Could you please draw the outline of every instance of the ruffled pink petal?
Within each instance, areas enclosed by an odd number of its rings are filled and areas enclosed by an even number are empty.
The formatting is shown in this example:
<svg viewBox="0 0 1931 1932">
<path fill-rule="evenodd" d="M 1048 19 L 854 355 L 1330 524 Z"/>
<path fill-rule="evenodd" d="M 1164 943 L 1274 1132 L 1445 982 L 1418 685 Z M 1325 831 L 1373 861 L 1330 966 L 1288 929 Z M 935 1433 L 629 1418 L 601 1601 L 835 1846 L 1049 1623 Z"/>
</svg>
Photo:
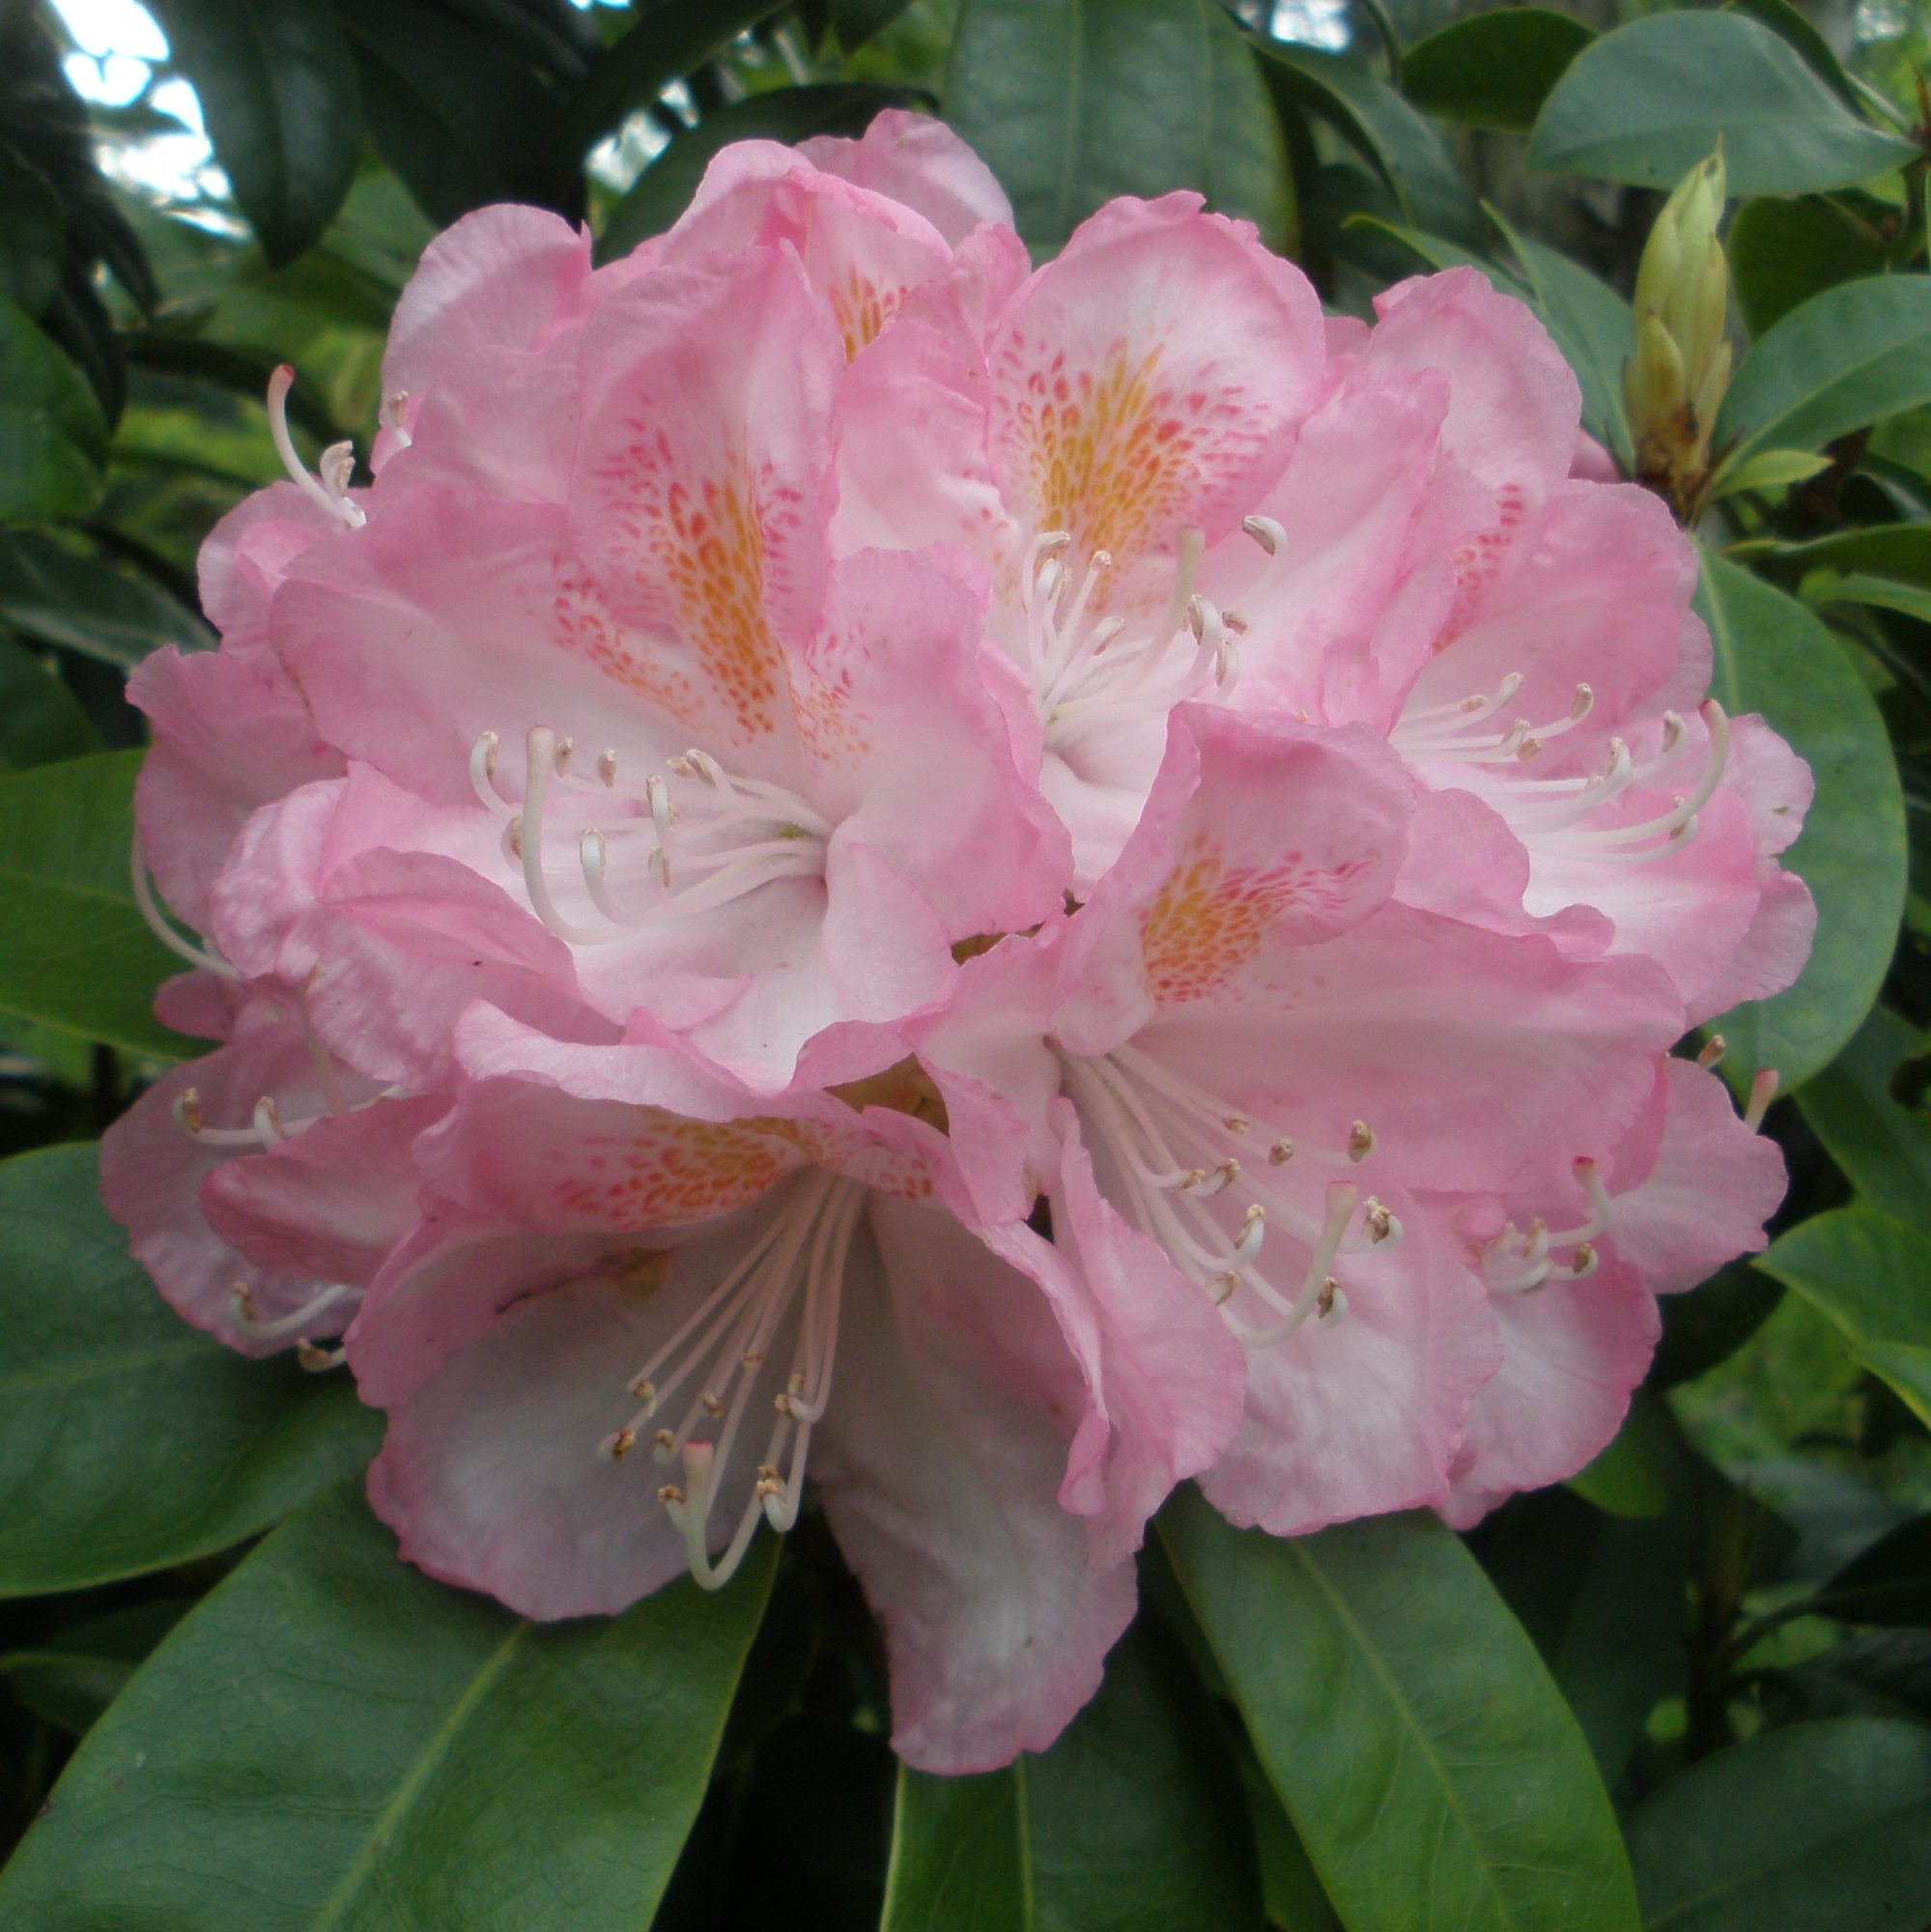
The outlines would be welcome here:
<svg viewBox="0 0 1931 1932">
<path fill-rule="evenodd" d="M 1501 1351 L 1486 1291 L 1416 1212 L 1404 1211 L 1406 1233 L 1399 1245 L 1349 1256 L 1346 1263 L 1347 1314 L 1337 1324 L 1306 1325 L 1282 1342 L 1249 1351 L 1246 1417 L 1232 1449 L 1201 1482 L 1206 1496 L 1232 1521 L 1284 1535 L 1304 1535 L 1334 1521 L 1447 1500 L 1457 1442 L 1478 1392 L 1499 1366 Z"/>
<path fill-rule="evenodd" d="M 256 642 L 270 599 L 292 561 L 321 538 L 340 534 L 343 526 L 292 482 L 278 482 L 253 493 L 220 519 L 203 544 L 197 560 L 200 599 L 207 617 L 229 641 Z"/>
<path fill-rule="evenodd" d="M 1134 1613 L 1132 1566 L 1091 1567 L 1086 1524 L 1056 1499 L 1085 1392 L 1061 1332 L 1036 1284 L 995 1259 L 953 1219 L 930 1208 L 875 1199 L 869 1214 L 882 1267 L 854 1266 L 847 1279 L 835 1400 L 813 1446 L 811 1467 L 835 1534 L 883 1624 L 892 1676 L 895 1751 L 914 1768 L 949 1775 L 995 1769 L 1026 1749 L 1044 1749 L 1098 1687 L 1104 1655 Z"/>
<path fill-rule="evenodd" d="M 1458 1528 L 1470 1526 L 1506 1495 L 1573 1477 L 1607 1446 L 1622 1424 L 1632 1394 L 1647 1371 L 1660 1329 L 1657 1304 L 1631 1267 L 1609 1263 L 1581 1283 L 1550 1283 L 1525 1295 L 1496 1295 L 1491 1305 L 1502 1336 L 1503 1365 L 1478 1394 L 1468 1415 L 1446 1517 Z"/>
<path fill-rule="evenodd" d="M 1012 226 L 1011 206 L 989 168 L 943 122 L 926 115 L 889 108 L 876 116 L 859 140 L 822 135 L 798 144 L 797 153 L 817 168 L 911 208 L 931 224 L 954 247 L 980 224 Z"/>
</svg>

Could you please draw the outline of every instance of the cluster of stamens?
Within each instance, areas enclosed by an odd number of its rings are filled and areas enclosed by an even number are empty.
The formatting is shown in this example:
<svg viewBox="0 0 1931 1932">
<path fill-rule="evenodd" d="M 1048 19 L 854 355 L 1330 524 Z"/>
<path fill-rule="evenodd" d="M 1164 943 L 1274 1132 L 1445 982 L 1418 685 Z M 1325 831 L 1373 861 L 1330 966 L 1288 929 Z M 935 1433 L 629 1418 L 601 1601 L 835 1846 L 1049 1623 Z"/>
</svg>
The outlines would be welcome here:
<svg viewBox="0 0 1931 1932">
<path fill-rule="evenodd" d="M 1593 828 L 1585 822 L 1621 793 L 1656 782 L 1681 752 L 1690 734 L 1683 719 L 1673 712 L 1664 713 L 1659 752 L 1638 764 L 1623 738 L 1611 737 L 1603 768 L 1593 774 L 1549 780 L 1517 779 L 1483 790 L 1523 842 L 1557 858 L 1643 864 L 1680 849 L 1695 837 L 1698 814 L 1718 789 L 1728 758 L 1728 716 L 1712 698 L 1699 708 L 1709 737 L 1704 765 L 1693 787 L 1674 797 L 1668 810 L 1637 823 Z M 1577 727 L 1594 709 L 1593 688 L 1579 683 L 1567 716 L 1538 725 L 1519 716 L 1500 729 L 1491 728 L 1523 681 L 1516 672 L 1491 693 L 1406 713 L 1392 737 L 1397 748 L 1407 757 L 1469 767 L 1519 768 L 1537 757 L 1549 742 Z"/>
<path fill-rule="evenodd" d="M 1023 656 L 1048 739 L 1059 743 L 1135 716 L 1160 714 L 1210 686 L 1224 693 L 1232 687 L 1240 668 L 1236 639 L 1247 628 L 1238 611 L 1219 610 L 1195 588 L 1206 541 L 1202 530 L 1187 527 L 1178 536 L 1171 595 L 1158 616 L 1136 623 L 1123 615 L 1095 616 L 1100 584 L 1116 560 L 1102 548 L 1089 553 L 1076 580 L 1065 556 L 1073 541 L 1068 531 L 1043 531 L 1029 544 L 1019 576 L 1019 601 L 1024 623 Z M 1272 557 L 1286 540 L 1280 524 L 1258 515 L 1245 520 L 1242 528 Z"/>
<path fill-rule="evenodd" d="M 651 1431 L 652 1457 L 661 1464 L 681 1463 L 681 1479 L 660 1487 L 657 1497 L 684 1538 L 692 1575 L 706 1590 L 721 1587 L 737 1571 L 761 1518 L 781 1533 L 793 1527 L 799 1512 L 810 1438 L 831 1399 L 845 1267 L 866 1195 L 863 1185 L 818 1170 L 794 1179 L 784 1201 L 742 1258 L 627 1384 L 640 1406 L 599 1445 L 602 1456 L 620 1462 L 673 1397 L 690 1390 L 678 1422 Z M 710 1554 L 712 1511 L 726 1479 L 759 1376 L 788 1324 L 792 1365 L 773 1401 L 774 1414 L 746 1506 L 725 1548 L 714 1563 Z"/>
<path fill-rule="evenodd" d="M 327 446 L 319 458 L 317 473 L 308 470 L 296 451 L 287 421 L 287 398 L 294 382 L 294 369 L 285 363 L 276 368 L 268 387 L 268 410 L 270 431 L 276 451 L 297 487 L 329 516 L 351 529 L 362 527 L 366 521 L 365 512 L 347 495 L 355 468 L 355 444 L 346 440 Z"/>
<path fill-rule="evenodd" d="M 1576 1227 L 1552 1231 L 1540 1216 L 1523 1229 L 1512 1221 L 1483 1249 L 1483 1276 L 1491 1293 L 1507 1295 L 1524 1294 L 1541 1288 L 1552 1278 L 1575 1282 L 1595 1273 L 1602 1260 L 1595 1243 L 1609 1228 L 1613 1207 L 1594 1158 L 1582 1156 L 1572 1163 L 1575 1177 L 1593 1208 L 1588 1218 Z M 1569 1258 L 1566 1263 L 1558 1258 L 1566 1252 Z"/>
<path fill-rule="evenodd" d="M 1314 1148 L 1223 1102 L 1141 1049 L 1128 1045 L 1100 1056 L 1062 1055 L 1067 1090 L 1096 1146 L 1104 1149 L 1126 1192 L 1124 1206 L 1141 1230 L 1161 1245 L 1178 1267 L 1214 1298 L 1233 1332 L 1249 1348 L 1272 1347 L 1308 1323 L 1330 1326 L 1347 1313 L 1347 1295 L 1333 1270 L 1340 1255 L 1391 1245 L 1401 1240 L 1401 1223 L 1385 1205 L 1344 1179 L 1328 1181 L 1317 1214 L 1292 1198 L 1280 1171 L 1295 1160 L 1345 1170 L 1373 1154 L 1377 1140 L 1365 1122 L 1354 1121 L 1342 1149 Z M 1271 1229 L 1308 1246 L 1310 1258 L 1292 1293 L 1283 1290 L 1261 1265 L 1264 1240 Z M 1225 1208 L 1208 1205 L 1238 1186 L 1247 1202 L 1230 1239 Z"/>
<path fill-rule="evenodd" d="M 473 746 L 469 768 L 476 795 L 501 821 L 504 855 L 521 870 L 532 907 L 550 929 L 572 944 L 604 945 L 657 920 L 708 913 L 780 879 L 821 877 L 832 826 L 813 809 L 782 786 L 728 775 L 709 753 L 694 749 L 670 758 L 638 787 L 621 783 L 617 754 L 606 749 L 586 774 L 580 772 L 574 742 L 542 725 L 526 733 L 524 795 L 519 806 L 504 799 L 495 785 L 499 737 L 486 731 Z M 555 902 L 546 853 L 546 818 L 555 789 L 600 797 L 619 814 L 582 831 L 577 839 L 576 869 L 594 910 L 608 923 L 594 927 L 568 917 Z"/>
</svg>

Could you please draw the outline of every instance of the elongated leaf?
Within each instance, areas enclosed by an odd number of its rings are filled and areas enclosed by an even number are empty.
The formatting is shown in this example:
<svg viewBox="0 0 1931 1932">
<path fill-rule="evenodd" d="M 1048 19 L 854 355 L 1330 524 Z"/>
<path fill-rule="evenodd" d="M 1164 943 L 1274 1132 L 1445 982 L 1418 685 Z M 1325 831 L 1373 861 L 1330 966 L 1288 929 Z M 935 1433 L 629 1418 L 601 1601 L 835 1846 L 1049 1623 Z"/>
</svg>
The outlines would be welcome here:
<svg viewBox="0 0 1931 1932">
<path fill-rule="evenodd" d="M 44 175 L 10 148 L 0 146 L 0 298 L 13 301 L 31 318 L 43 314 L 59 284 L 66 250 L 67 223 L 61 197 Z"/>
<path fill-rule="evenodd" d="M 884 1932 L 922 1932 L 927 1927 L 1034 1932 L 1164 1932 L 1182 1923 L 1192 1932 L 1248 1932 L 1261 1918 L 1258 1872 L 1235 1766 L 1211 1708 L 1175 1647 L 1143 1623 L 1114 1651 L 1099 1693 L 1050 1750 L 985 1776 L 954 1780 L 900 1770 Z"/>
<path fill-rule="evenodd" d="M 1886 245 L 1874 230 L 1835 201 L 1815 197 L 1793 199 L 1767 197 L 1747 202 L 1733 218 L 1724 243 L 1736 299 L 1751 337 L 1762 337 L 1777 321 L 1824 289 L 1883 272 L 1887 257 Z"/>
<path fill-rule="evenodd" d="M 1362 1521 L 1292 1542 L 1231 1529 L 1190 1490 L 1162 1512 L 1159 1528 L 1189 1602 L 1247 1723 L 1258 1753 L 1343 1920 L 1354 1932 L 1516 1932 L 1547 1926 L 1576 1932 L 1627 1932 L 1636 1924 L 1633 1892 L 1612 1812 L 1580 1732 L 1524 1634 L 1457 1539 L 1431 1517 L 1408 1516 Z"/>
<path fill-rule="evenodd" d="M 0 634 L 0 769 L 18 770 L 101 750 L 100 739 L 79 703 L 39 653 Z"/>
<path fill-rule="evenodd" d="M 1254 222 L 1264 243 L 1275 251 L 1292 253 L 1297 240 L 1298 217 L 1286 133 L 1253 46 L 1224 9 L 1210 0 L 1204 10 L 1212 77 L 1212 127 L 1207 149 L 1203 192 L 1213 210 Z"/>
<path fill-rule="evenodd" d="M 1820 29 L 1789 0 L 1728 0 L 1735 10 L 1753 17 L 1792 46 L 1819 78 L 1854 111 L 1860 106 L 1857 87 Z"/>
<path fill-rule="evenodd" d="M 1868 690 L 1831 633 L 1803 606 L 1719 556 L 1706 553 L 1696 603 L 1716 645 L 1714 693 L 1731 713 L 1759 712 L 1811 766 L 1818 789 L 1802 836 L 1784 859 L 1809 885 L 1818 906 L 1817 933 L 1810 959 L 1795 985 L 1767 1002 L 1741 1008 L 1713 1023 L 1730 1044 L 1725 1068 L 1746 1079 L 1755 1067 L 1775 1066 L 1787 1087 L 1796 1087 L 1825 1066 L 1861 1023 L 1883 983 L 1905 892 L 1905 838 L 1901 791 L 1888 735 Z"/>
<path fill-rule="evenodd" d="M 1370 163 L 1394 194 L 1406 220 L 1420 230 L 1479 250 L 1488 244 L 1480 213 L 1436 129 L 1399 95 L 1357 62 L 1302 44 L 1250 37 L 1291 99 L 1326 121 Z"/>
<path fill-rule="evenodd" d="M 1649 1932 L 1871 1932 L 1884 1925 L 1917 1927 L 1931 1913 L 1931 1731 L 1893 1719 L 1842 1717 L 1761 1734 L 1692 1768 L 1650 1798 L 1630 1820 L 1630 1844 Z"/>
<path fill-rule="evenodd" d="M 94 1932 L 107 1922 L 156 1932 L 409 1932 L 447 1925 L 472 1932 L 637 1932 L 649 1921 L 701 1798 L 734 1687 L 770 1584 L 774 1539 L 765 1539 L 729 1589 L 709 1598 L 682 1580 L 619 1617 L 532 1627 L 480 1598 L 440 1586 L 399 1562 L 393 1540 L 351 1489 L 322 1498 L 265 1542 L 166 1641 L 87 1739 L 0 1882 L 0 1919 L 48 1932 Z"/>
<path fill-rule="evenodd" d="M 1924 1038 L 1908 1022 L 1879 1006 L 1831 1065 L 1805 1084 L 1798 1101 L 1812 1129 L 1862 1197 L 1879 1209 L 1931 1234 L 1931 1121 L 1897 1102 L 1889 1084 L 1900 1064 L 1925 1051 Z"/>
<path fill-rule="evenodd" d="M 641 242 L 669 228 L 686 210 L 707 165 L 721 148 L 738 140 L 762 139 L 794 144 L 819 134 L 858 135 L 882 108 L 913 104 L 916 98 L 905 91 L 868 84 L 847 83 L 771 90 L 708 113 L 697 127 L 674 138 L 611 213 L 597 246 L 600 261 L 619 259 Z"/>
<path fill-rule="evenodd" d="M 1270 194 L 1261 175 L 1282 158 L 1281 136 L 1257 77 L 1233 58 L 1239 35 L 1213 0 L 965 0 L 947 75 L 946 117 L 987 161 L 1012 199 L 1018 230 L 1038 251 L 1055 252 L 1088 214 L 1118 194 L 1153 195 L 1191 185 L 1227 210 L 1258 219 L 1278 238 L 1288 218 L 1284 180 Z"/>
<path fill-rule="evenodd" d="M 359 126 L 359 99 L 354 57 L 325 0 L 155 0 L 175 61 L 195 87 L 215 153 L 270 263 L 289 262 L 318 238 L 345 198 L 354 176 Z"/>
<path fill-rule="evenodd" d="M 1815 1599 L 1819 1607 L 1841 1620 L 1875 1626 L 1916 1628 L 1931 1626 L 1931 1516 L 1917 1516 L 1884 1535 L 1828 1580 Z"/>
<path fill-rule="evenodd" d="M 1931 1424 L 1931 1239 L 1910 1225 L 1866 1207 L 1856 1206 L 1814 1216 L 1779 1237 L 1757 1264 L 1823 1314 L 1842 1333 L 1857 1360 L 1890 1385 L 1920 1418 Z"/>
<path fill-rule="evenodd" d="M 1861 572 L 1931 589 L 1931 524 L 1897 524 L 1839 530 L 1809 541 L 1785 545 L 1771 544 L 1748 550 L 1752 569 L 1793 582 L 1809 570 L 1825 567 L 1850 572 Z"/>
<path fill-rule="evenodd" d="M 132 900 L 128 870 L 132 787 L 141 757 L 136 752 L 94 754 L 0 777 L 0 928 L 8 937 L 0 952 L 0 1010 L 139 1053 L 175 1057 L 197 1050 L 152 1016 L 152 1000 L 158 982 L 184 968 L 151 934 Z"/>
<path fill-rule="evenodd" d="M 1585 175 L 1645 186 L 1671 187 L 1721 141 L 1731 193 L 1741 196 L 1799 193 L 1853 185 L 1907 162 L 1911 145 L 1857 120 L 1786 42 L 1762 25 L 1740 14 L 1679 11 L 1638 18 L 1584 49 L 1559 81 L 1536 122 L 1527 156 L 1531 169 Z"/>
<path fill-rule="evenodd" d="M 1931 275 L 1873 276 L 1824 290 L 1782 317 L 1744 357 L 1718 418 L 1718 446 L 1732 445 L 1726 461 L 1739 465 L 1762 448 L 1814 449 L 1884 416 L 1931 401 Z"/>
<path fill-rule="evenodd" d="M 1827 604 L 1855 604 L 1891 611 L 1923 623 L 1931 623 L 1931 588 L 1893 581 L 1864 573 L 1852 573 L 1832 583 L 1817 596 L 1817 601 Z"/>
<path fill-rule="evenodd" d="M 368 1460 L 380 1431 L 346 1380 L 306 1376 L 290 1361 L 249 1362 L 190 1328 L 163 1303 L 99 1202 L 97 1149 L 90 1142 L 37 1151 L 0 1163 L 0 1214 L 10 1232 L 0 1265 L 0 1595 L 65 1590 L 174 1564 L 228 1546 L 270 1523 Z"/>
<path fill-rule="evenodd" d="M 137 1667 L 192 1605 L 192 1598 L 170 1597 L 110 1610 L 64 1628 L 48 1643 L 0 1656 L 0 1674 L 20 1703 L 38 1716 L 77 1737 L 85 1733 L 125 1688 Z"/>
<path fill-rule="evenodd" d="M 1590 29 L 1573 16 L 1533 5 L 1470 15 L 1436 30 L 1408 49 L 1403 60 L 1402 89 L 1415 104 L 1435 115 L 1476 127 L 1504 131 L 1528 132 L 1549 92 L 1577 54 L 1596 38 Z"/>
<path fill-rule="evenodd" d="M 183 650 L 204 648 L 213 641 L 211 632 L 201 619 L 151 581 L 97 555 L 84 554 L 42 532 L 0 533 L 0 622 L 41 642 L 76 651 L 128 669 L 152 651 L 169 643 Z"/>
<path fill-rule="evenodd" d="M 739 35 L 778 11 L 783 0 L 663 0 L 642 12 L 592 71 L 572 109 L 572 130 L 580 146 L 588 144 L 634 109 L 649 107 L 667 86 L 722 53 Z"/>
<path fill-rule="evenodd" d="M 108 433 L 105 418 L 85 379 L 22 309 L 11 300 L 0 300 L 0 524 L 79 517 L 99 501 Z"/>
</svg>

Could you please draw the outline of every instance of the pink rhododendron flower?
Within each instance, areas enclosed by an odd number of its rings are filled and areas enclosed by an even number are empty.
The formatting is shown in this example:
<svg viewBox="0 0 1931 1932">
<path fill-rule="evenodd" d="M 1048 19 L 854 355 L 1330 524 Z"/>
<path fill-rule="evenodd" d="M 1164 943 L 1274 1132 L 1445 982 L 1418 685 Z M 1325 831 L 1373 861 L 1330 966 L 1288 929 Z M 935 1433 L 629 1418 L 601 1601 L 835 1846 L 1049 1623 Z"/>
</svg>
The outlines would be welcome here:
<svg viewBox="0 0 1931 1932">
<path fill-rule="evenodd" d="M 183 1315 L 239 1348 L 342 1365 L 390 1422 L 369 1490 L 412 1561 L 540 1617 L 613 1611 L 686 1571 L 715 1588 L 814 1492 L 886 1629 L 899 1752 L 932 1770 L 983 1769 L 1047 1744 L 1090 1692 L 1133 1606 L 1132 1553 L 1168 1491 L 1191 1477 L 1231 1519 L 1283 1533 L 1419 1504 L 1467 1523 L 1507 1493 L 1572 1475 L 1612 1436 L 1655 1343 L 1657 1301 L 1761 1244 L 1782 1163 L 1708 1070 L 1670 1054 L 1686 1028 L 1790 982 L 1808 949 L 1809 897 L 1778 863 L 1808 805 L 1808 773 L 1762 724 L 1714 705 L 1688 541 L 1580 433 L 1576 384 L 1530 313 L 1462 270 L 1388 291 L 1373 323 L 1326 318 L 1301 274 L 1187 194 L 1105 208 L 1035 272 L 986 169 L 936 122 L 892 113 L 860 140 L 725 149 L 674 230 L 599 270 L 584 236 L 533 210 L 485 210 L 434 242 L 396 312 L 369 488 L 342 447 L 304 471 L 270 399 L 291 477 L 234 511 L 204 549 L 203 594 L 221 650 L 150 660 L 131 686 L 156 739 L 137 794 L 137 882 L 158 929 L 196 970 L 163 991 L 165 1016 L 220 1046 L 155 1086 L 106 1140 L 106 1198 Z"/>
</svg>

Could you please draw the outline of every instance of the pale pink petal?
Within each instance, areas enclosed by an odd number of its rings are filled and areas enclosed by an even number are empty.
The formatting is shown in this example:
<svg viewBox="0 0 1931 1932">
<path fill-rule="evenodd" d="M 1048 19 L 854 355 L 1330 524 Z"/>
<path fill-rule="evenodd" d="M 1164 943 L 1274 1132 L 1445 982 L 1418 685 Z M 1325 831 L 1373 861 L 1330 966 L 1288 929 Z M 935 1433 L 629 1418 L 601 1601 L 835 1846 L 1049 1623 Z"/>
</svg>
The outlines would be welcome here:
<svg viewBox="0 0 1931 1932">
<path fill-rule="evenodd" d="M 953 1775 L 997 1768 L 1024 1749 L 1044 1749 L 1099 1685 L 1104 1655 L 1131 1618 L 1136 1598 L 1132 1566 L 1089 1567 L 1086 1524 L 1057 1501 L 1076 1415 L 1086 1406 L 1080 1377 L 1037 1287 L 999 1262 L 951 1218 L 931 1208 L 875 1200 L 870 1215 L 882 1265 L 854 1265 L 847 1279 L 836 1398 L 813 1446 L 811 1467 L 834 1531 L 883 1624 L 893 1681 L 894 1747 L 901 1760 L 921 1770 Z"/>
<path fill-rule="evenodd" d="M 875 117 L 860 140 L 819 135 L 799 144 L 796 152 L 819 169 L 901 203 L 920 213 L 951 244 L 957 246 L 980 223 L 1011 227 L 1012 213 L 1009 202 L 989 168 L 943 122 L 926 115 L 889 108 Z"/>
</svg>

